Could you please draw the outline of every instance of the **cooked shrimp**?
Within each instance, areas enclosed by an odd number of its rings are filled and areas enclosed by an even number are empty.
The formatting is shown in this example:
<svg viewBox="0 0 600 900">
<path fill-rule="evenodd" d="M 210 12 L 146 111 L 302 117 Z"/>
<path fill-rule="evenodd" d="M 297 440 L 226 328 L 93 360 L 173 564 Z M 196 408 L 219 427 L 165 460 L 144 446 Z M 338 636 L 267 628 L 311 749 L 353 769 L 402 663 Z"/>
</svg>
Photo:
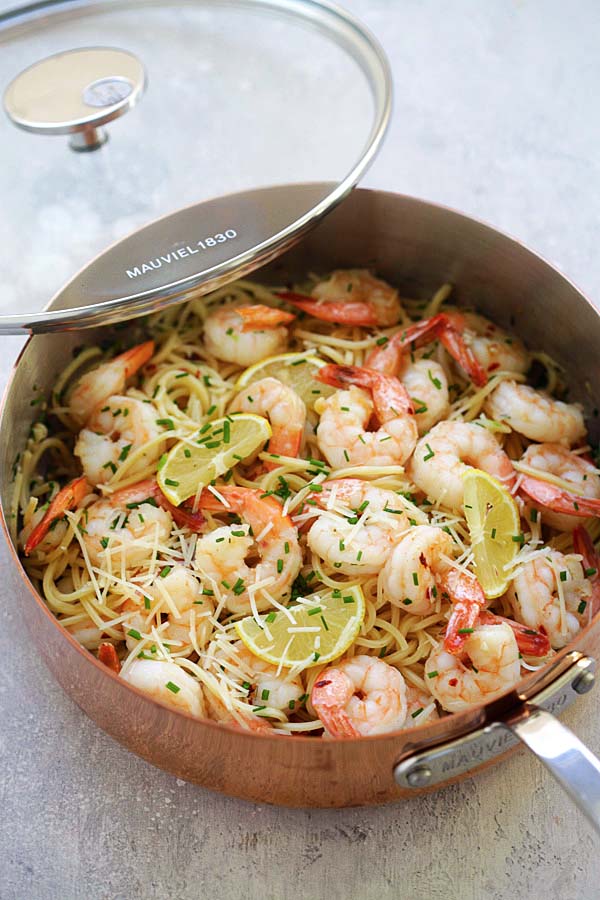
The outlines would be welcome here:
<svg viewBox="0 0 600 900">
<path fill-rule="evenodd" d="M 447 418 L 449 410 L 449 394 L 447 377 L 443 366 L 433 360 L 425 359 L 416 360 L 413 364 L 408 357 L 398 375 L 408 393 L 413 404 L 419 437 L 424 434 L 440 421 Z"/>
<path fill-rule="evenodd" d="M 238 641 L 233 644 L 231 648 L 236 654 L 228 657 L 229 661 L 239 667 L 244 682 L 249 683 L 248 694 L 248 700 L 256 705 L 289 712 L 304 693 L 304 687 L 301 680 L 298 676 L 290 678 L 285 670 L 279 674 L 276 667 L 262 660 L 249 651 L 242 642 Z"/>
<path fill-rule="evenodd" d="M 57 493 L 51 501 L 48 507 L 39 517 L 34 515 L 37 520 L 33 528 L 27 533 L 29 529 L 23 529 L 21 537 L 24 542 L 24 554 L 27 556 L 44 541 L 53 523 L 62 518 L 66 512 L 77 508 L 90 490 L 86 477 L 79 477 L 70 482 Z M 50 542 L 53 547 L 56 542 L 56 535 L 55 540 Z"/>
<path fill-rule="evenodd" d="M 425 722 L 429 722 L 439 718 L 439 714 L 433 696 L 425 691 L 407 683 L 406 686 L 407 708 L 407 713 L 406 720 L 403 726 L 404 729 L 415 727 Z"/>
<path fill-rule="evenodd" d="M 519 339 L 505 331 L 481 315 L 456 309 L 452 310 L 448 309 L 445 313 L 450 320 L 485 371 L 489 373 L 496 371 L 506 371 L 518 373 L 526 373 L 530 365 L 530 357 L 525 347 Z"/>
<path fill-rule="evenodd" d="M 454 511 L 462 511 L 463 497 L 463 483 L 462 476 L 469 466 L 476 467 L 495 477 L 510 489 L 515 481 L 515 471 L 509 458 L 491 433 L 476 424 L 450 421 L 439 422 L 427 435 L 419 440 L 409 465 L 409 474 L 417 486 L 431 499 Z"/>
<path fill-rule="evenodd" d="M 308 545 L 313 552 L 344 574 L 377 574 L 380 570 L 400 534 L 411 528 L 408 516 L 398 502 L 398 496 L 395 492 L 376 487 L 362 480 L 349 478 L 324 482 L 320 493 L 311 494 L 307 498 L 325 509 L 311 525 L 307 538 Z"/>
<path fill-rule="evenodd" d="M 480 624 L 496 624 L 505 623 L 509 625 L 514 633 L 520 653 L 525 656 L 540 657 L 546 657 L 551 651 L 551 645 L 548 636 L 540 631 L 536 631 L 526 626 L 511 619 L 493 614 L 486 610 L 479 613 L 477 622 Z"/>
<path fill-rule="evenodd" d="M 272 434 L 268 448 L 270 453 L 286 456 L 297 457 L 300 451 L 306 418 L 306 407 L 303 401 L 293 389 L 273 377 L 266 377 L 252 384 L 239 393 L 230 406 L 230 411 L 251 413 L 268 418 L 272 428 Z M 269 470 L 276 467 L 278 463 L 266 461 L 264 467 Z"/>
<path fill-rule="evenodd" d="M 569 447 L 574 445 L 584 437 L 586 432 L 582 411 L 579 404 L 565 403 L 529 386 L 512 381 L 503 381 L 490 393 L 485 405 L 486 410 L 493 419 L 506 422 L 513 430 L 536 442 L 558 443 Z"/>
<path fill-rule="evenodd" d="M 180 642 L 186 645 L 191 643 L 201 649 L 206 645 L 213 629 L 213 624 L 209 619 L 214 610 L 214 605 L 211 595 L 203 593 L 201 586 L 193 574 L 183 566 L 175 565 L 165 577 L 159 575 L 148 590 L 151 595 L 162 602 L 161 613 L 166 614 L 166 627 L 161 630 L 161 638 L 170 641 Z"/>
<path fill-rule="evenodd" d="M 390 326 L 396 324 L 402 316 L 402 309 L 397 291 L 385 282 L 371 275 L 367 270 L 357 269 L 355 270 L 337 270 L 326 280 L 316 284 L 312 290 L 312 296 L 307 296 L 293 292 L 279 292 L 278 296 L 318 319 L 341 324 L 359 326 Z"/>
<path fill-rule="evenodd" d="M 396 333 L 383 345 L 372 351 L 365 360 L 365 365 L 385 374 L 391 375 L 400 373 L 407 353 L 411 349 L 438 339 L 453 358 L 457 361 L 468 376 L 477 386 L 484 386 L 488 380 L 486 372 L 449 317 L 444 313 L 440 313 L 430 318 L 422 320 L 407 328 Z"/>
<path fill-rule="evenodd" d="M 122 564 L 128 570 L 144 565 L 152 555 L 155 546 L 165 542 L 171 533 L 172 519 L 169 512 L 155 505 L 151 497 L 145 498 L 136 492 L 130 492 L 128 488 L 123 498 L 116 495 L 97 501 L 88 507 L 83 519 L 84 530 L 83 541 L 92 565 L 104 567 L 113 562 L 111 569 Z M 135 509 L 129 509 L 127 503 L 136 502 Z"/>
<path fill-rule="evenodd" d="M 123 393 L 127 379 L 137 372 L 154 355 L 154 341 L 148 341 L 130 349 L 90 371 L 85 373 L 77 382 L 68 397 L 67 404 L 73 418 L 80 426 L 85 425 L 92 414 L 109 397 Z"/>
<path fill-rule="evenodd" d="M 447 712 L 459 712 L 496 698 L 513 687 L 519 681 L 520 675 L 519 651 L 514 633 L 507 623 L 477 625 L 464 644 L 464 657 L 459 657 L 446 651 L 442 646 L 432 652 L 425 664 L 427 683 L 437 701 Z"/>
<path fill-rule="evenodd" d="M 174 507 L 167 501 L 154 480 L 148 480 L 123 489 L 94 503 L 86 509 L 83 518 L 83 541 L 92 565 L 110 562 L 124 565 L 127 570 L 143 564 L 151 557 L 155 547 L 168 539 L 174 520 L 180 527 L 185 526 L 196 532 L 202 527 L 204 520 L 201 514 L 190 513 L 183 509 Z"/>
<path fill-rule="evenodd" d="M 108 482 L 124 460 L 131 454 L 139 450 L 143 451 L 135 466 L 130 469 L 131 476 L 158 460 L 166 446 L 164 441 L 157 441 L 163 431 L 156 423 L 157 411 L 151 404 L 124 395 L 115 395 L 106 399 L 103 406 L 97 408 L 81 431 L 74 449 L 74 454 L 80 458 L 83 470 L 90 483 L 95 485 Z"/>
<path fill-rule="evenodd" d="M 104 633 L 89 617 L 85 617 L 78 622 L 65 626 L 66 630 L 83 646 L 91 650 L 98 649 L 104 638 Z"/>
<path fill-rule="evenodd" d="M 530 474 L 520 476 L 519 492 L 534 504 L 534 508 L 542 508 L 543 523 L 562 531 L 571 531 L 578 525 L 581 518 L 591 516 L 600 516 L 600 479 L 597 468 L 590 462 L 559 444 L 531 444 L 521 458 L 521 462 L 541 473 L 538 477 Z M 544 474 L 557 477 L 566 484 L 566 488 L 544 480 Z"/>
<path fill-rule="evenodd" d="M 292 584 L 302 566 L 302 556 L 298 540 L 298 533 L 290 518 L 282 513 L 281 505 L 272 497 L 265 497 L 261 491 L 232 485 L 220 485 L 215 489 L 217 495 L 206 488 L 200 496 L 199 507 L 203 509 L 239 515 L 244 524 L 219 527 L 197 540 L 195 566 L 198 572 L 216 585 L 220 596 L 225 598 L 225 605 L 229 611 L 237 613 L 252 611 L 251 594 L 259 611 L 271 606 L 271 596 L 280 601 L 289 597 Z M 258 553 L 259 563 L 251 567 L 247 560 L 252 553 Z"/>
<path fill-rule="evenodd" d="M 380 572 L 379 579 L 384 598 L 394 605 L 404 609 L 414 615 L 426 616 L 433 612 L 442 593 L 441 580 L 446 573 L 453 558 L 453 542 L 451 536 L 438 527 L 426 525 L 420 525 L 411 528 L 397 541 Z"/>
<path fill-rule="evenodd" d="M 402 464 L 411 455 L 417 440 L 417 428 L 412 403 L 405 388 L 394 378 L 369 369 L 350 366 L 324 365 L 315 376 L 322 382 L 341 388 L 349 386 L 349 390 L 340 390 L 327 398 L 319 398 L 314 407 L 320 417 L 317 433 L 317 443 L 330 465 L 339 468 L 349 465 L 385 466 Z M 367 426 L 374 410 L 382 426 L 376 431 L 368 431 Z"/>
<path fill-rule="evenodd" d="M 211 313 L 206 319 L 204 325 L 204 338 L 207 351 L 219 360 L 235 363 L 241 366 L 249 366 L 269 356 L 279 353 L 287 347 L 288 337 L 287 325 L 295 318 L 293 314 L 277 309 L 258 304 L 252 306 L 222 307 Z"/>
<path fill-rule="evenodd" d="M 119 675 L 122 679 L 160 702 L 183 711 L 200 718 L 205 716 L 205 707 L 202 689 L 199 683 L 181 667 L 174 662 L 159 660 L 136 659 Z"/>
<path fill-rule="evenodd" d="M 572 640 L 579 631 L 590 620 L 592 585 L 583 573 L 579 556 L 572 554 L 565 555 L 555 550 L 548 549 L 543 556 L 536 557 L 522 565 L 517 571 L 507 595 L 517 620 L 532 629 L 541 630 L 547 635 L 553 648 L 560 649 Z"/>
<path fill-rule="evenodd" d="M 335 738 L 357 737 L 378 734 L 402 729 L 405 725 L 407 714 L 407 696 L 405 680 L 397 669 L 381 660 L 370 656 L 361 655 L 338 661 L 334 667 L 323 669 L 312 689 L 311 702 L 329 736 Z"/>
<path fill-rule="evenodd" d="M 237 708 L 235 710 L 235 715 L 223 702 L 219 696 L 207 689 L 205 697 L 210 718 L 216 721 L 230 726 L 237 729 L 243 729 L 259 734 L 268 735 L 272 733 L 273 727 L 271 723 L 260 714 L 253 714 Z"/>
<path fill-rule="evenodd" d="M 591 617 L 595 616 L 600 610 L 600 557 L 592 540 L 586 529 L 582 526 L 577 526 L 573 532 L 574 551 L 582 557 L 582 565 L 585 576 L 589 578 L 592 590 L 592 602 Z"/>
</svg>

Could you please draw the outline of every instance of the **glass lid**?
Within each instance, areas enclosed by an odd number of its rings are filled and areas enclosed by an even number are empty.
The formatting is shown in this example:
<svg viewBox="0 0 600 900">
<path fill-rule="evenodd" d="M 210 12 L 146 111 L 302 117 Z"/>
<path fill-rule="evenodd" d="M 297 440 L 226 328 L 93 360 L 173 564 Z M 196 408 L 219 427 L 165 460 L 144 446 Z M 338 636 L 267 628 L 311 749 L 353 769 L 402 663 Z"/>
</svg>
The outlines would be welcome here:
<svg viewBox="0 0 600 900">
<path fill-rule="evenodd" d="M 3 214 L 0 218 L 0 334 L 85 327 L 133 317 L 214 287 L 251 270 L 281 252 L 345 196 L 372 161 L 387 128 L 391 103 L 390 66 L 378 44 L 349 14 L 335 6 L 311 0 L 101 0 L 44 0 L 0 14 L 0 82 L 5 114 L 0 113 L 0 192 Z"/>
</svg>

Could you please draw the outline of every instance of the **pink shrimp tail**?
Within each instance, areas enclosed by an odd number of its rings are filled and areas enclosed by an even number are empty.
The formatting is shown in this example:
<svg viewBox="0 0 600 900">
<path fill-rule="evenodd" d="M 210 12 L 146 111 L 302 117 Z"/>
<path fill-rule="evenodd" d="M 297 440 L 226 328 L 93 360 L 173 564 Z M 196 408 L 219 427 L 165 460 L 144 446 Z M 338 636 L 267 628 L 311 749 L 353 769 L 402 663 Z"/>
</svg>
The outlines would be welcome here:
<svg viewBox="0 0 600 900">
<path fill-rule="evenodd" d="M 371 393 L 376 412 L 382 423 L 403 414 L 414 415 L 414 407 L 406 389 L 395 377 L 386 375 L 376 370 L 363 367 L 328 364 L 321 367 L 315 377 L 322 382 L 342 389 L 352 385 L 365 389 Z"/>
<path fill-rule="evenodd" d="M 171 514 L 172 518 L 179 527 L 186 527 L 195 532 L 200 532 L 206 521 L 200 510 L 196 511 L 192 510 L 193 500 L 187 501 L 179 507 L 172 504 L 164 495 L 155 479 L 149 479 L 118 491 L 112 496 L 119 501 L 125 503 L 129 502 L 133 503 L 137 502 L 142 503 L 145 499 L 152 498 L 163 509 Z"/>
<path fill-rule="evenodd" d="M 66 512 L 77 508 L 81 501 L 90 490 L 87 480 L 84 475 L 73 480 L 60 490 L 51 502 L 44 516 L 31 532 L 24 546 L 24 552 L 27 557 L 45 537 L 53 523 L 64 516 Z"/>
<path fill-rule="evenodd" d="M 129 377 L 134 374 L 144 365 L 150 360 L 154 352 L 155 346 L 154 341 L 150 340 L 129 349 L 115 358 L 125 363 L 125 376 Z"/>
<path fill-rule="evenodd" d="M 246 332 L 249 331 L 259 330 L 263 328 L 272 328 L 282 324 L 288 324 L 296 318 L 294 314 L 277 308 L 273 308 L 262 304 L 257 304 L 249 306 L 239 307 L 234 311 L 243 319 L 242 331 Z"/>
<path fill-rule="evenodd" d="M 311 702 L 321 721 L 330 735 L 337 738 L 347 738 L 358 737 L 359 733 L 356 729 L 345 711 L 345 707 L 353 695 L 353 687 L 349 678 L 340 669 L 326 669 L 321 674 L 313 687 L 311 694 Z"/>
<path fill-rule="evenodd" d="M 121 665 L 114 645 L 108 642 L 104 642 L 99 645 L 98 657 L 99 661 L 116 674 L 120 673 Z"/>
<path fill-rule="evenodd" d="M 432 341 L 438 339 L 450 354 L 459 364 L 476 386 L 484 386 L 487 382 L 487 374 L 471 350 L 465 342 L 458 326 L 461 321 L 458 317 L 454 318 L 445 313 L 438 313 L 432 317 L 423 320 L 393 335 L 385 346 L 370 353 L 366 360 L 366 365 L 388 374 L 398 374 L 403 355 L 408 349 L 419 347 Z"/>
<path fill-rule="evenodd" d="M 521 653 L 528 656 L 541 657 L 547 656 L 551 649 L 551 644 L 546 634 L 541 631 L 536 631 L 526 626 L 511 619 L 496 615 L 486 611 L 482 611 L 479 615 L 478 622 L 481 624 L 508 624 L 514 632 L 518 648 Z"/>
<path fill-rule="evenodd" d="M 450 568 L 440 579 L 440 586 L 448 595 L 453 603 L 453 607 L 446 631 L 444 642 L 444 649 L 448 652 L 456 655 L 462 652 L 465 641 L 475 626 L 481 612 L 487 606 L 487 600 L 479 583 L 473 574 Z"/>
<path fill-rule="evenodd" d="M 520 493 L 540 506 L 545 507 L 555 512 L 583 518 L 592 516 L 600 517 L 600 499 L 583 497 L 564 490 L 551 483 L 536 479 L 530 476 L 525 475 L 521 477 L 519 488 Z"/>
<path fill-rule="evenodd" d="M 584 570 L 584 574 L 590 579 L 592 586 L 592 604 L 591 615 L 595 616 L 600 610 L 600 558 L 591 537 L 586 529 L 582 526 L 577 526 L 573 532 L 573 542 L 575 552 L 581 555 L 583 559 L 582 565 Z"/>
<path fill-rule="evenodd" d="M 380 324 L 375 306 L 368 302 L 338 300 L 338 301 L 321 300 L 294 292 L 278 292 L 277 296 L 292 304 L 304 312 L 320 320 L 339 324 L 366 327 L 372 327 Z"/>
</svg>

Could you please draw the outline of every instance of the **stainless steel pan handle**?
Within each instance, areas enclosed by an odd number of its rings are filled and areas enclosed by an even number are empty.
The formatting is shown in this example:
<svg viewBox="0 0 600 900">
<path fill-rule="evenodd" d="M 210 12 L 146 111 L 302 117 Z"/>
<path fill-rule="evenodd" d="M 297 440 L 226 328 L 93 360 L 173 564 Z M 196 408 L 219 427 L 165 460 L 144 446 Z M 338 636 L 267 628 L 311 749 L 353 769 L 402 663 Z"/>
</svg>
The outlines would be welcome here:
<svg viewBox="0 0 600 900">
<path fill-rule="evenodd" d="M 506 723 L 507 727 L 533 752 L 548 769 L 586 816 L 595 829 L 600 833 L 600 761 L 578 738 L 575 734 L 548 711 L 534 706 L 526 705 L 525 710 L 513 720 Z"/>
<path fill-rule="evenodd" d="M 469 771 L 514 747 L 521 741 L 541 760 L 585 815 L 596 830 L 600 833 L 600 760 L 566 727 L 554 716 L 570 705 L 579 695 L 589 692 L 595 683 L 595 660 L 573 654 L 573 663 L 548 687 L 535 696 L 535 703 L 525 702 L 505 717 L 454 740 L 412 755 L 400 761 L 394 768 L 394 778 L 401 787 L 415 789 L 433 786 Z"/>
</svg>

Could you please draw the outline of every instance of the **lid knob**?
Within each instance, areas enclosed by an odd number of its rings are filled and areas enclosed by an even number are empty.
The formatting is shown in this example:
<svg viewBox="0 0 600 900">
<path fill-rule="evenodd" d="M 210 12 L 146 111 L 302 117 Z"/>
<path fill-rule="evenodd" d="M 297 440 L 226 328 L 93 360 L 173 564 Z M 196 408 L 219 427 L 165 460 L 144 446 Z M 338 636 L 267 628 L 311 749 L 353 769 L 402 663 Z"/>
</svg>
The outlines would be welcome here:
<svg viewBox="0 0 600 900">
<path fill-rule="evenodd" d="M 27 131 L 42 134 L 71 134 L 70 147 L 78 151 L 96 150 L 108 139 L 102 126 L 125 113 L 134 106 L 144 92 L 147 82 L 145 70 L 138 58 L 129 52 L 114 48 L 92 47 L 75 49 L 50 56 L 32 65 L 16 76 L 6 89 L 4 96 L 5 111 L 14 124 Z"/>
</svg>

